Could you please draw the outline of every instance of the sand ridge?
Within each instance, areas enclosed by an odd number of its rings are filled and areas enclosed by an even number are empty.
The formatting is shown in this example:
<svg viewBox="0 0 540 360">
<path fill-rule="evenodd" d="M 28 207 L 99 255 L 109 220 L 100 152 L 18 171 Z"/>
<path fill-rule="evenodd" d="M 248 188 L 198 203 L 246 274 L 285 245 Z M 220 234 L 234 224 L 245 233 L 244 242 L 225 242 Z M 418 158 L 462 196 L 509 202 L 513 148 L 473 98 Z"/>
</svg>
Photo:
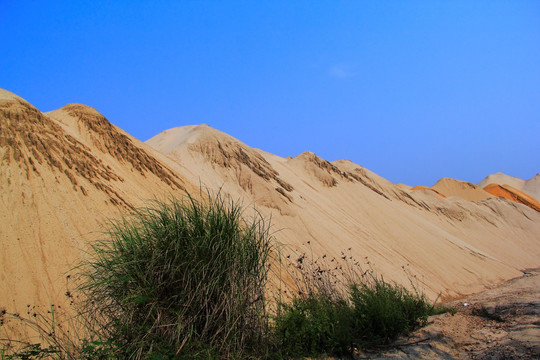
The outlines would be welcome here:
<svg viewBox="0 0 540 360">
<path fill-rule="evenodd" d="M 84 195 L 88 194 L 87 188 L 79 183 L 76 177 L 83 177 L 96 188 L 108 194 L 113 203 L 128 205 L 120 196 L 111 189 L 107 182 L 112 181 L 124 181 L 121 177 L 117 176 L 112 170 L 104 167 L 101 161 L 92 154 L 89 148 L 68 134 L 64 134 L 60 126 L 32 106 L 19 100 L 6 101 L 0 99 L 0 115 L 4 121 L 0 134 L 0 145 L 5 151 L 2 157 L 2 162 L 8 165 L 14 163 L 24 170 L 28 180 L 31 172 L 40 177 L 39 165 L 43 165 L 56 172 L 62 173 L 71 183 L 74 191 L 81 191 Z"/>
<path fill-rule="evenodd" d="M 521 190 L 526 182 L 525 180 L 515 177 L 507 175 L 501 172 L 489 175 L 477 184 L 479 187 L 483 188 L 490 184 L 497 184 L 502 185 L 507 184 L 517 189 Z"/>
<path fill-rule="evenodd" d="M 234 198 L 242 197 L 238 190 L 256 197 L 258 203 L 274 209 L 280 210 L 283 204 L 293 201 L 293 195 L 294 187 L 284 180 L 266 159 L 256 150 L 249 147 L 231 136 L 203 124 L 203 125 L 180 127 L 167 130 L 148 140 L 147 143 L 175 159 L 186 164 L 193 169 L 200 169 L 202 163 L 209 165 L 204 174 L 192 179 L 193 183 L 201 183 L 206 187 L 215 189 L 222 188 Z M 205 177 L 212 181 L 203 181 Z M 234 186 L 229 189 L 228 184 Z M 215 175 L 221 173 L 221 177 Z"/>
<path fill-rule="evenodd" d="M 531 179 L 527 180 L 524 186 L 521 190 L 527 193 L 532 196 L 537 200 L 540 201 L 540 172 L 533 177 Z"/>
<path fill-rule="evenodd" d="M 482 194 L 476 203 L 455 197 L 450 202 L 433 192 L 429 194 L 406 190 L 347 160 L 329 162 L 308 151 L 294 157 L 285 158 L 249 148 L 246 144 L 235 142 L 246 154 L 253 150 L 261 155 L 276 173 L 293 188 L 287 200 L 275 196 L 273 181 L 268 182 L 247 165 L 234 169 L 224 166 L 217 166 L 212 158 L 205 154 L 208 142 L 195 125 L 159 134 L 147 143 L 165 152 L 174 160 L 187 164 L 195 171 L 191 181 L 198 181 L 209 187 L 220 187 L 234 198 L 243 198 L 245 203 L 253 204 L 265 215 L 270 217 L 279 235 L 276 240 L 290 248 L 303 249 L 308 242 L 313 256 L 341 257 L 341 250 L 351 248 L 351 256 L 368 261 L 389 278 L 404 283 L 408 281 L 403 266 L 422 277 L 428 295 L 436 297 L 439 292 L 447 295 L 470 292 L 519 274 L 518 267 L 538 262 L 531 254 L 519 249 L 528 248 L 540 253 L 540 247 L 534 239 L 540 229 L 536 220 L 537 213 L 526 207 L 516 207 L 510 202 L 496 198 L 472 184 L 466 184 L 465 193 L 470 187 L 474 194 Z M 230 142 L 230 136 L 213 130 L 213 145 Z M 511 242 L 506 240 L 516 227 L 521 229 Z M 220 146 L 226 153 L 232 149 Z M 234 158 L 233 154 L 219 156 Z M 458 190 L 463 186 L 456 181 Z M 250 187 L 243 185 L 249 180 Z"/>
</svg>

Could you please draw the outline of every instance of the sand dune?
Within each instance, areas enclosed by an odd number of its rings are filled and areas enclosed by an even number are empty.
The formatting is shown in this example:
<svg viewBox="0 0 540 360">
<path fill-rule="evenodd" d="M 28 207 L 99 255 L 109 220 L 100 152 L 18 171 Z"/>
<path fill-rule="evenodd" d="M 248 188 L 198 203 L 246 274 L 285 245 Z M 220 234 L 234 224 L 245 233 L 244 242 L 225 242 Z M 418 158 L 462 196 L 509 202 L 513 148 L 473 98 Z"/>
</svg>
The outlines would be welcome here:
<svg viewBox="0 0 540 360">
<path fill-rule="evenodd" d="M 519 190 L 512 187 L 513 186 L 507 185 L 490 184 L 483 188 L 486 191 L 495 196 L 501 196 L 513 201 L 526 205 L 537 211 L 540 211 L 540 203 L 530 196 Z"/>
<path fill-rule="evenodd" d="M 44 114 L 21 98 L 6 91 L 0 91 L 0 191 L 2 206 L 0 213 L 0 305 L 17 311 L 29 304 L 61 303 L 66 287 L 66 278 L 75 263 L 82 257 L 89 241 L 99 237 L 105 219 L 118 216 L 154 197 L 163 199 L 172 194 L 180 196 L 186 191 L 196 195 L 201 186 L 230 195 L 234 199 L 242 199 L 245 206 L 253 206 L 272 220 L 276 244 L 284 254 L 297 249 L 315 257 L 324 255 L 341 259 L 343 251 L 383 274 L 388 279 L 408 285 L 412 273 L 431 298 L 470 293 L 519 275 L 522 269 L 540 266 L 540 213 L 522 204 L 495 197 L 479 188 L 454 180 L 441 181 L 434 189 L 452 198 L 446 199 L 431 191 L 412 191 L 394 184 L 366 169 L 347 160 L 328 162 L 310 151 L 287 159 L 251 147 L 224 133 L 205 125 L 180 127 L 168 130 L 143 143 L 113 125 L 94 108 L 74 103 Z"/>
<path fill-rule="evenodd" d="M 536 201 L 540 201 L 540 174 L 538 174 L 532 178 L 528 180 L 524 180 L 519 178 L 510 176 L 499 172 L 499 173 L 489 175 L 478 184 L 478 186 L 484 188 L 489 184 L 506 185 L 510 185 L 511 187 L 524 192 L 530 196 L 532 196 Z"/>
<path fill-rule="evenodd" d="M 440 292 L 449 295 L 474 291 L 503 279 L 519 275 L 518 269 L 538 263 L 537 258 L 523 248 L 532 248 L 535 254 L 540 253 L 540 246 L 535 239 L 540 229 L 538 214 L 527 207 L 497 198 L 477 187 L 456 181 L 444 181 L 438 184 L 453 196 L 458 188 L 460 195 L 484 201 L 476 203 L 455 198 L 450 202 L 435 193 L 410 192 L 347 160 L 329 162 L 308 151 L 294 157 L 283 158 L 259 150 L 255 150 L 223 133 L 205 126 L 191 126 L 165 131 L 146 142 L 193 169 L 194 175 L 190 182 L 198 181 L 210 187 L 221 187 L 235 197 L 242 197 L 245 203 L 256 205 L 264 215 L 271 216 L 275 228 L 280 230 L 276 236 L 279 242 L 291 248 L 304 248 L 309 241 L 314 256 L 340 257 L 342 250 L 350 249 L 350 255 L 358 259 L 366 259 L 389 278 L 406 284 L 407 278 L 402 266 L 421 277 L 430 296 L 435 296 Z M 237 161 L 236 154 L 245 154 L 246 162 Z M 221 162 L 222 158 L 232 159 L 232 166 L 227 166 L 230 162 Z M 271 177 L 260 174 L 261 167 Z M 280 188 L 280 182 L 288 185 Z"/>
<path fill-rule="evenodd" d="M 525 180 L 515 177 L 510 176 L 500 172 L 498 173 L 489 175 L 476 185 L 480 186 L 479 187 L 483 188 L 490 184 L 497 184 L 502 185 L 507 184 L 517 189 L 521 190 L 525 184 Z"/>
<path fill-rule="evenodd" d="M 527 180 L 525 184 L 521 190 L 532 196 L 537 200 L 540 201 L 540 173 L 539 173 L 532 178 L 528 180 Z"/>
<path fill-rule="evenodd" d="M 463 199 L 470 201 L 478 201 L 487 199 L 492 197 L 492 195 L 488 193 L 481 188 L 471 183 L 458 180 L 450 178 L 442 178 L 434 185 L 431 188 L 444 195 L 447 197 L 452 196 L 457 196 Z"/>
<path fill-rule="evenodd" d="M 0 192 L 1 196 L 0 227 L 0 305 L 15 311 L 22 311 L 26 304 L 59 304 L 65 301 L 66 276 L 87 249 L 88 240 L 98 237 L 106 218 L 118 216 L 142 204 L 144 199 L 171 192 L 180 194 L 184 189 L 192 191 L 193 187 L 179 175 L 180 166 L 114 126 L 94 109 L 81 105 L 70 105 L 45 115 L 23 99 L 3 90 L 0 94 Z"/>
<path fill-rule="evenodd" d="M 397 183 L 399 184 L 395 184 L 399 187 L 406 190 L 411 190 L 413 187 L 409 185 L 401 183 Z"/>
</svg>

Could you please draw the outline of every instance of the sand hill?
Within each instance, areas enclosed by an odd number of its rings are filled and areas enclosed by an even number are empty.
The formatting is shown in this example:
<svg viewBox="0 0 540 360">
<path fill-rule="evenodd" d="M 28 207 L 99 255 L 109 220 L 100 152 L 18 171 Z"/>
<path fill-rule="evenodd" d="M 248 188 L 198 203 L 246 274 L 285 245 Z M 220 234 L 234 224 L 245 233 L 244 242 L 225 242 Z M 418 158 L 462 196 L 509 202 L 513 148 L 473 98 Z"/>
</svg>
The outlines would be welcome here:
<svg viewBox="0 0 540 360">
<path fill-rule="evenodd" d="M 183 189 L 194 190 L 179 174 L 180 166 L 114 126 L 94 109 L 84 105 L 72 104 L 55 111 L 44 114 L 20 97 L 3 90 L 0 93 L 0 193 L 1 197 L 0 218 L 0 305 L 15 311 L 21 311 L 29 304 L 59 304 L 65 300 L 66 276 L 87 249 L 87 241 L 100 236 L 101 226 L 107 217 L 117 217 L 157 194 L 182 193 Z"/>
<path fill-rule="evenodd" d="M 526 181 L 519 178 L 510 176 L 500 172 L 498 173 L 489 175 L 476 185 L 480 186 L 479 187 L 483 188 L 490 184 L 497 184 L 502 185 L 507 184 L 517 189 L 521 190 L 525 186 Z"/>
<path fill-rule="evenodd" d="M 399 187 L 405 190 L 411 190 L 413 187 L 409 185 L 401 183 L 397 183 L 399 184 L 395 184 Z"/>
<path fill-rule="evenodd" d="M 540 201 L 540 173 L 538 173 L 532 178 L 526 181 L 526 182 L 524 186 L 521 190 L 527 193 L 532 196 L 537 200 Z"/>
<path fill-rule="evenodd" d="M 469 201 L 478 201 L 487 199 L 492 197 L 492 195 L 481 188 L 471 183 L 458 180 L 450 178 L 442 178 L 434 185 L 431 188 L 444 195 L 447 197 L 452 196 L 456 196 Z"/>
<path fill-rule="evenodd" d="M 290 248 L 303 249 L 309 241 L 314 256 L 341 257 L 341 251 L 350 249 L 350 256 L 367 261 L 388 278 L 405 283 L 407 278 L 402 266 L 420 277 L 430 296 L 441 292 L 447 295 L 470 292 L 520 274 L 519 269 L 537 265 L 540 246 L 537 241 L 540 229 L 539 214 L 528 207 L 498 198 L 471 184 L 448 180 L 441 181 L 439 187 L 452 195 L 460 194 L 468 199 L 483 200 L 477 203 L 456 198 L 447 200 L 433 192 L 417 192 L 404 189 L 349 161 L 329 162 L 308 151 L 295 157 L 283 158 L 252 148 L 228 135 L 204 125 L 183 127 L 167 130 L 146 142 L 191 169 L 194 174 L 188 180 L 194 183 L 200 182 L 212 188 L 219 187 L 236 197 L 244 198 L 244 204 L 255 205 L 267 216 L 271 215 L 278 241 Z"/>
<path fill-rule="evenodd" d="M 65 291 L 66 274 L 84 253 L 87 242 L 98 237 L 105 218 L 116 217 L 149 199 L 198 192 L 200 185 L 229 194 L 234 199 L 243 199 L 244 206 L 254 206 L 264 215 L 272 218 L 276 244 L 285 255 L 294 249 L 307 252 L 309 256 L 343 257 L 342 251 L 383 274 L 387 279 L 409 284 L 409 274 L 413 274 L 430 297 L 435 298 L 439 293 L 448 296 L 472 292 L 520 275 L 522 269 L 540 266 L 540 213 L 526 206 L 486 193 L 480 201 L 473 202 L 454 197 L 446 199 L 431 191 L 412 191 L 393 184 L 361 166 L 346 160 L 328 162 L 310 151 L 287 159 L 253 148 L 230 136 L 205 125 L 180 127 L 168 130 L 143 143 L 113 125 L 94 108 L 74 103 L 44 114 L 15 94 L 0 91 L 0 192 L 1 196 L 0 227 L 0 304 L 13 310 L 24 308 L 28 304 L 47 304 L 60 301 Z M 462 184 L 447 180 L 434 189 L 445 195 L 456 195 L 455 187 L 468 196 L 484 191 L 478 188 L 461 189 Z"/>
<path fill-rule="evenodd" d="M 478 186 L 484 188 L 490 184 L 506 185 L 510 185 L 511 187 L 526 193 L 534 198 L 538 201 L 540 201 L 540 174 L 538 174 L 532 178 L 528 180 L 524 180 L 519 178 L 510 176 L 499 172 L 499 173 L 489 175 L 478 184 Z"/>
</svg>

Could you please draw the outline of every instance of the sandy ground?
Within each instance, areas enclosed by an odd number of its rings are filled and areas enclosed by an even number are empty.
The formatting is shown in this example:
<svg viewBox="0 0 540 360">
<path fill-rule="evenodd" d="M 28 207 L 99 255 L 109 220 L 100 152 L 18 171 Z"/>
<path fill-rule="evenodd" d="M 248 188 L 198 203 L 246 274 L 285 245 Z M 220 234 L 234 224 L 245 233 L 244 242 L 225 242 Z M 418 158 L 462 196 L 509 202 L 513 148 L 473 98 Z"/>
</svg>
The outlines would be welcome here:
<svg viewBox="0 0 540 360">
<path fill-rule="evenodd" d="M 446 303 L 458 312 L 453 315 L 448 313 L 431 317 L 426 327 L 418 330 L 408 337 L 399 339 L 393 344 L 393 348 L 376 353 L 357 353 L 354 359 L 536 359 L 540 358 L 540 269 L 525 271 L 524 276 L 508 281 L 497 287 L 480 293 Z"/>
</svg>

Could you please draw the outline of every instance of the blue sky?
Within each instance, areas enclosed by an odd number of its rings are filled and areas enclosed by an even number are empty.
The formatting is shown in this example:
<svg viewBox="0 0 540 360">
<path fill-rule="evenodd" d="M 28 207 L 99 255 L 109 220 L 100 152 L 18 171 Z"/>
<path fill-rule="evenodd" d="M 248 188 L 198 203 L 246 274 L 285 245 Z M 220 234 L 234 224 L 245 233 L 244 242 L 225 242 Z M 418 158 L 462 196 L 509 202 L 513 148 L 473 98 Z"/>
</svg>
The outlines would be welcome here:
<svg viewBox="0 0 540 360">
<path fill-rule="evenodd" d="M 283 156 L 294 156 L 308 149 L 328 160 L 349 159 L 394 182 L 430 185 L 443 176 L 476 182 L 497 171 L 527 179 L 540 172 L 540 1 L 158 1 L 28 1 L 0 0 L 0 87 L 17 93 L 45 112 L 75 101 L 95 107 L 116 125 L 143 141 L 166 129 L 182 125 L 206 123 L 237 138 L 251 146 Z"/>
</svg>

